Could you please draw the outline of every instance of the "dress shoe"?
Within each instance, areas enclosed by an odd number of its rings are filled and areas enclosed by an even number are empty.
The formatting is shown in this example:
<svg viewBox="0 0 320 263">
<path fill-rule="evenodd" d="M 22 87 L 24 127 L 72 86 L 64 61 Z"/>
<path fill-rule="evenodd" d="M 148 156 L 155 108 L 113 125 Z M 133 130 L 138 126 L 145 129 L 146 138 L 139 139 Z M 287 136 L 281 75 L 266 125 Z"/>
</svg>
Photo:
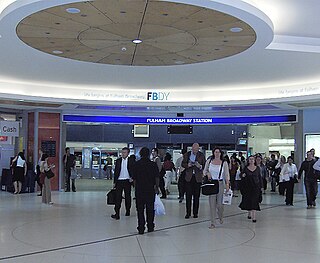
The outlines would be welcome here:
<svg viewBox="0 0 320 263">
<path fill-rule="evenodd" d="M 120 216 L 116 214 L 112 214 L 114 215 L 111 215 L 111 219 L 112 218 L 116 220 L 119 220 L 120 218 Z"/>
<path fill-rule="evenodd" d="M 193 218 L 198 218 L 198 215 L 194 215 Z"/>
<path fill-rule="evenodd" d="M 209 227 L 209 229 L 214 229 L 215 227 L 214 223 L 213 225 L 212 223 Z"/>
<path fill-rule="evenodd" d="M 125 216 L 130 216 L 130 212 L 127 211 L 125 214 Z"/>
<path fill-rule="evenodd" d="M 148 232 L 154 232 L 154 229 L 148 229 Z"/>
<path fill-rule="evenodd" d="M 251 216 L 246 217 L 249 219 L 251 219 Z"/>
<path fill-rule="evenodd" d="M 253 219 L 252 222 L 255 223 L 258 221 L 255 219 Z"/>
<path fill-rule="evenodd" d="M 185 218 L 185 219 L 189 219 L 190 217 L 190 215 L 186 215 Z"/>
<path fill-rule="evenodd" d="M 72 192 L 76 192 L 75 188 L 73 191 L 72 189 Z"/>
<path fill-rule="evenodd" d="M 42 194 L 40 193 L 36 196 L 42 196 Z"/>
<path fill-rule="evenodd" d="M 144 231 L 138 231 L 139 235 L 143 235 L 144 233 Z"/>
<path fill-rule="evenodd" d="M 161 196 L 160 199 L 166 199 L 168 197 L 164 196 Z"/>
<path fill-rule="evenodd" d="M 70 190 L 65 190 L 65 192 L 70 192 Z"/>
<path fill-rule="evenodd" d="M 179 203 L 182 203 L 183 199 L 181 199 L 180 198 Z"/>
</svg>

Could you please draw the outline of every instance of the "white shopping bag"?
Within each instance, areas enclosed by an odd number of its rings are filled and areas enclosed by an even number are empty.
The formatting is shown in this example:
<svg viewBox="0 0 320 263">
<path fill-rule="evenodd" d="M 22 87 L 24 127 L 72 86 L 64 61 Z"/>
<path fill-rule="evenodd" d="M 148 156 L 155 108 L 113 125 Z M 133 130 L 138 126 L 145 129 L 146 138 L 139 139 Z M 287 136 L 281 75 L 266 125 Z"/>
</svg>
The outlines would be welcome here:
<svg viewBox="0 0 320 263">
<path fill-rule="evenodd" d="M 159 196 L 159 195 L 156 194 L 155 197 L 155 201 L 154 205 L 155 215 L 158 216 L 165 215 L 165 208 Z"/>
<path fill-rule="evenodd" d="M 225 205 L 231 205 L 233 193 L 231 189 L 230 188 L 228 192 L 225 191 L 227 190 L 224 190 L 223 199 L 222 203 Z"/>
</svg>

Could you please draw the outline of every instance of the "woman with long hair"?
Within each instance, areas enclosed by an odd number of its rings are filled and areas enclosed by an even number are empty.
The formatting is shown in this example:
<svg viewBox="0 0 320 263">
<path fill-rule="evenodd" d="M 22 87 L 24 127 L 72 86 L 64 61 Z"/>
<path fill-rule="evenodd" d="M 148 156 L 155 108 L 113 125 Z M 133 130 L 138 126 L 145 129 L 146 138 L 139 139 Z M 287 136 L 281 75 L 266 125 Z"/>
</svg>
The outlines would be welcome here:
<svg viewBox="0 0 320 263">
<path fill-rule="evenodd" d="M 175 172 L 175 167 L 171 159 L 172 159 L 172 157 L 170 153 L 166 153 L 165 157 L 164 158 L 163 168 L 165 172 L 164 179 L 166 195 L 169 195 L 170 193 L 170 186 L 172 181 L 174 170 Z"/>
<path fill-rule="evenodd" d="M 252 219 L 253 224 L 256 222 L 256 211 L 260 211 L 259 203 L 263 200 L 261 200 L 262 196 L 261 193 L 262 185 L 262 181 L 260 168 L 256 164 L 254 155 L 248 158 L 248 164 L 244 169 L 241 175 L 241 186 L 242 200 L 239 206 L 242 210 L 248 210 L 248 219 Z"/>
<path fill-rule="evenodd" d="M 203 175 L 208 177 L 208 180 L 219 180 L 219 191 L 217 194 L 209 195 L 209 200 L 211 220 L 211 225 L 208 227 L 211 229 L 215 228 L 216 212 L 218 212 L 218 216 L 221 225 L 223 222 L 223 216 L 224 208 L 222 202 L 224 190 L 229 191 L 229 182 L 230 178 L 229 171 L 229 167 L 227 162 L 223 160 L 223 154 L 220 148 L 216 148 L 212 151 L 213 153 L 212 157 L 207 160 L 203 171 Z"/>
<path fill-rule="evenodd" d="M 11 167 L 12 165 L 13 169 L 13 180 L 14 190 L 14 194 L 18 194 L 20 193 L 22 189 L 22 185 L 25 179 L 25 177 L 27 173 L 27 169 L 26 160 L 23 152 L 19 152 L 17 156 L 13 159 Z"/>
<path fill-rule="evenodd" d="M 55 165 L 53 164 L 48 165 L 48 154 L 44 153 L 41 158 L 40 167 L 40 171 L 41 175 L 40 176 L 43 183 L 42 196 L 42 202 L 46 204 L 53 204 L 51 200 L 51 184 L 50 179 L 46 176 L 46 172 L 47 172 L 55 167 Z"/>
<path fill-rule="evenodd" d="M 281 154 L 279 162 L 277 163 L 276 168 L 275 166 L 277 172 L 278 178 L 277 178 L 279 186 L 279 194 L 284 196 L 285 194 L 285 181 L 284 183 L 281 179 L 280 181 L 280 174 L 283 168 L 286 163 L 286 157 L 282 155 Z"/>
</svg>

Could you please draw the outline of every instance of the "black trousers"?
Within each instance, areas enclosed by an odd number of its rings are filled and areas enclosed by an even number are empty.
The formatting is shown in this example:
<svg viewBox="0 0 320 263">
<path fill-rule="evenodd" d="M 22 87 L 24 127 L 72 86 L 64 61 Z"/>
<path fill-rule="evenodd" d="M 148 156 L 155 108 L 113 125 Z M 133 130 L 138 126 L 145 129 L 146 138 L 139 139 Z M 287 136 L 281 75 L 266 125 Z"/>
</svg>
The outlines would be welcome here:
<svg viewBox="0 0 320 263">
<path fill-rule="evenodd" d="M 286 196 L 285 203 L 288 205 L 292 205 L 293 203 L 293 199 L 294 185 L 294 181 L 293 179 L 289 179 L 291 180 L 284 183 L 285 185 Z"/>
<path fill-rule="evenodd" d="M 312 181 L 306 180 L 304 180 L 306 192 L 307 200 L 307 204 L 308 206 L 313 205 L 315 205 L 315 202 L 318 190 L 318 184 L 316 180 L 310 180 Z"/>
<path fill-rule="evenodd" d="M 191 215 L 191 211 L 192 197 L 193 199 L 193 215 L 198 215 L 199 205 L 200 191 L 201 187 L 201 183 L 197 183 L 194 175 L 192 178 L 190 182 L 186 182 L 186 214 L 190 216 Z"/>
<path fill-rule="evenodd" d="M 165 186 L 164 177 L 162 176 L 160 176 L 159 185 L 160 190 L 162 195 L 162 197 L 166 198 L 166 193 Z"/>
<path fill-rule="evenodd" d="M 178 184 L 179 198 L 184 198 L 184 195 L 186 191 L 185 188 L 186 183 L 185 180 L 185 171 L 183 171 L 180 175 L 178 180 Z"/>
<path fill-rule="evenodd" d="M 278 191 L 279 189 L 279 194 L 284 196 L 285 195 L 286 185 L 287 185 L 286 182 L 279 182 L 279 186 Z"/>
<path fill-rule="evenodd" d="M 122 200 L 122 194 L 124 190 L 125 200 L 125 204 L 126 212 L 129 212 L 130 214 L 131 204 L 131 184 L 129 180 L 117 180 L 115 186 L 116 192 L 116 196 L 115 213 L 118 215 L 120 215 L 120 211 Z"/>
<path fill-rule="evenodd" d="M 75 179 L 71 179 L 71 169 L 67 169 L 69 170 L 66 170 L 66 176 L 65 181 L 66 179 L 65 185 L 65 189 L 66 191 L 70 191 L 70 179 L 72 183 L 72 191 L 75 191 L 76 190 L 75 183 Z"/>
<path fill-rule="evenodd" d="M 155 214 L 154 207 L 155 197 L 155 193 L 147 193 L 139 194 L 141 193 L 136 193 L 136 205 L 138 221 L 138 226 L 137 228 L 139 232 L 143 232 L 145 229 L 145 225 L 147 221 L 147 227 L 149 231 L 153 231 L 155 226 L 154 221 Z M 145 219 L 145 214 L 144 212 L 146 209 L 146 217 Z"/>
</svg>

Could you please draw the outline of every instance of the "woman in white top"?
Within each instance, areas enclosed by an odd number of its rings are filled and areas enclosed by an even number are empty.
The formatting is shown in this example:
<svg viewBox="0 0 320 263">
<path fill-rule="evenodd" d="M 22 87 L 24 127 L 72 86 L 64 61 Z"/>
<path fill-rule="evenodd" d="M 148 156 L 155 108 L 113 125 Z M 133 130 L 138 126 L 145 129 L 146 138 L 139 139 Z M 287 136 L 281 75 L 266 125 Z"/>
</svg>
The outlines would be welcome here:
<svg viewBox="0 0 320 263">
<path fill-rule="evenodd" d="M 278 178 L 279 182 L 279 194 L 284 196 L 285 194 L 285 182 L 283 182 L 280 178 L 280 174 L 283 167 L 286 163 L 286 159 L 285 156 L 281 155 L 280 160 L 275 167 L 275 169 L 279 169 L 280 172 L 278 173 L 279 175 L 279 180 Z"/>
<path fill-rule="evenodd" d="M 224 208 L 222 202 L 224 190 L 229 191 L 229 181 L 230 179 L 228 163 L 223 161 L 223 156 L 222 152 L 220 148 L 215 148 L 213 151 L 213 156 L 206 161 L 205 167 L 203 172 L 204 176 L 207 176 L 209 180 L 211 179 L 219 181 L 219 193 L 214 195 L 209 195 L 209 200 L 211 220 L 211 224 L 209 228 L 211 229 L 215 228 L 216 210 L 217 210 L 220 223 L 221 225 L 223 222 L 223 216 Z"/>
<path fill-rule="evenodd" d="M 14 191 L 15 189 L 14 194 L 18 194 L 21 192 L 22 188 L 22 184 L 24 180 L 27 173 L 27 167 L 25 159 L 24 154 L 23 152 L 19 152 L 17 156 L 13 159 L 12 163 L 13 171 L 13 177 Z"/>
<path fill-rule="evenodd" d="M 284 184 L 286 192 L 286 197 L 285 201 L 286 205 L 290 205 L 293 206 L 293 200 L 294 182 L 296 177 L 297 179 L 298 173 L 296 166 L 293 162 L 293 159 L 290 155 L 287 159 L 287 161 L 282 168 L 280 175 L 280 181 L 283 185 Z"/>
</svg>

